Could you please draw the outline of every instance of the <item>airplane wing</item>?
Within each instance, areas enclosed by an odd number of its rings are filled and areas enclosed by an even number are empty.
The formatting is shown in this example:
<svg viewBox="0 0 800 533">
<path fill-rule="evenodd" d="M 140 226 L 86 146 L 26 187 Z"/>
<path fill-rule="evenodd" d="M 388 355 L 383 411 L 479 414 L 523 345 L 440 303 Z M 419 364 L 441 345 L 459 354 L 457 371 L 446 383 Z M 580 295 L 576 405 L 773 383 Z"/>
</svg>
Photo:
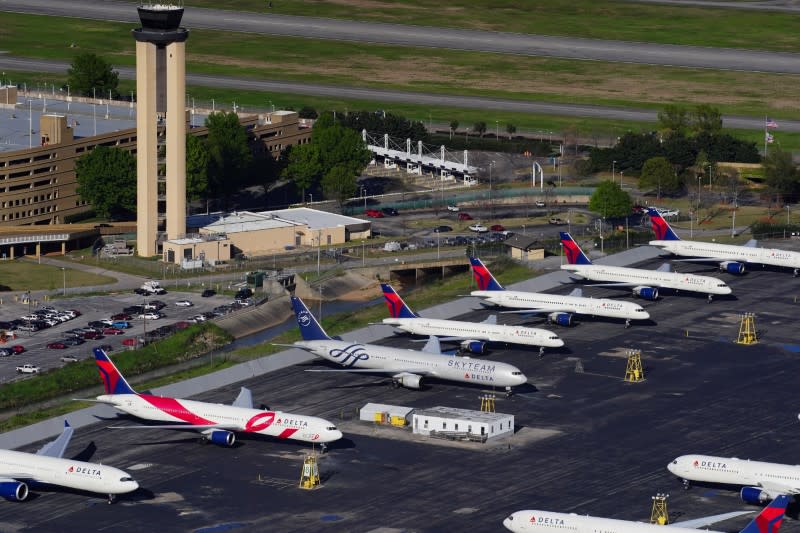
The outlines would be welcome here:
<svg viewBox="0 0 800 533">
<path fill-rule="evenodd" d="M 251 390 L 245 387 L 241 387 L 240 393 L 232 404 L 232 406 L 237 407 L 248 408 L 252 409 L 253 407 L 252 394 Z"/>
<path fill-rule="evenodd" d="M 428 353 L 437 354 L 437 355 L 441 354 L 441 346 L 438 337 L 431 335 L 425 345 L 421 351 Z"/>
<path fill-rule="evenodd" d="M 670 263 L 665 263 L 656 269 L 656 271 L 661 272 L 672 272 Z"/>
<path fill-rule="evenodd" d="M 170 424 L 168 425 L 139 425 L 117 426 L 108 426 L 109 429 L 179 429 L 199 431 L 209 429 L 217 429 L 233 431 L 238 431 L 242 430 L 241 426 L 233 424 L 211 424 L 201 425 L 179 424 Z"/>
<path fill-rule="evenodd" d="M 382 373 L 397 374 L 408 373 L 426 375 L 436 375 L 431 373 L 429 369 L 424 368 L 414 369 L 416 368 L 392 369 L 382 369 L 378 368 L 372 369 L 367 369 L 359 368 L 357 369 L 306 369 L 305 372 L 339 372 L 362 373 Z"/>
<path fill-rule="evenodd" d="M 685 528 L 692 528 L 697 529 L 709 526 L 719 522 L 747 514 L 751 514 L 755 511 L 736 511 L 722 514 L 709 516 L 691 520 L 681 521 L 669 524 L 666 526 L 673 526 Z"/>
<path fill-rule="evenodd" d="M 759 242 L 755 239 L 750 239 L 748 242 L 743 245 L 744 247 L 753 248 L 757 247 L 758 243 Z"/>
<path fill-rule="evenodd" d="M 491 314 L 493 315 L 490 315 L 484 320 L 480 323 L 495 325 L 497 324 L 497 317 L 495 314 Z"/>
<path fill-rule="evenodd" d="M 36 453 L 36 455 L 58 458 L 62 458 L 74 432 L 74 430 L 65 419 L 64 424 L 64 429 L 61 435 L 57 438 L 41 447 Z"/>
<path fill-rule="evenodd" d="M 539 313 L 562 312 L 576 313 L 577 315 L 577 310 L 574 308 L 566 306 L 552 306 L 546 307 L 534 307 L 527 309 L 521 309 L 505 311 L 501 311 L 500 314 L 535 314 Z"/>
<path fill-rule="evenodd" d="M 761 487 L 767 490 L 774 496 L 778 494 L 793 495 L 800 494 L 800 487 L 795 486 L 795 487 L 769 481 L 762 481 L 757 484 Z"/>
</svg>

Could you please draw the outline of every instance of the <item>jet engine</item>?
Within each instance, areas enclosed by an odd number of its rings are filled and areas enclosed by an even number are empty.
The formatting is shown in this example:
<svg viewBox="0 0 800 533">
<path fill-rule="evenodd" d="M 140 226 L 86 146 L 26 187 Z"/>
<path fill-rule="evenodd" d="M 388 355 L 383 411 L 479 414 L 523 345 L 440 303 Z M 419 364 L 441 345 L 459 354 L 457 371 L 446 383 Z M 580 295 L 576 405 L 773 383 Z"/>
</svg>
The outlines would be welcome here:
<svg viewBox="0 0 800 533">
<path fill-rule="evenodd" d="M 761 488 L 757 487 L 743 487 L 740 492 L 740 497 L 744 502 L 752 504 L 762 504 L 773 500 L 775 496 Z"/>
<path fill-rule="evenodd" d="M 404 372 L 393 377 L 395 384 L 401 386 L 412 389 L 420 389 L 423 377 L 419 375 L 410 373 L 406 373 Z"/>
<path fill-rule="evenodd" d="M 28 488 L 27 483 L 15 481 L 2 481 L 0 484 L 0 496 L 10 501 L 22 501 L 26 499 L 28 495 Z"/>
<path fill-rule="evenodd" d="M 548 315 L 548 319 L 550 323 L 558 325 L 568 327 L 573 325 L 573 316 L 571 313 L 557 312 L 553 312 Z"/>
<path fill-rule="evenodd" d="M 233 432 L 221 430 L 215 430 L 207 435 L 208 440 L 213 443 L 219 445 L 230 447 L 234 445 L 236 438 L 235 434 Z"/>
<path fill-rule="evenodd" d="M 720 262 L 719 267 L 720 271 L 726 272 L 731 274 L 742 275 L 745 271 L 745 266 L 743 263 L 731 261 Z"/>
<path fill-rule="evenodd" d="M 482 341 L 470 340 L 465 340 L 460 343 L 461 350 L 476 354 L 482 354 L 486 353 L 486 343 Z"/>
<path fill-rule="evenodd" d="M 637 286 L 632 289 L 633 294 L 636 296 L 646 300 L 654 301 L 658 299 L 658 289 L 654 287 L 641 286 Z"/>
</svg>

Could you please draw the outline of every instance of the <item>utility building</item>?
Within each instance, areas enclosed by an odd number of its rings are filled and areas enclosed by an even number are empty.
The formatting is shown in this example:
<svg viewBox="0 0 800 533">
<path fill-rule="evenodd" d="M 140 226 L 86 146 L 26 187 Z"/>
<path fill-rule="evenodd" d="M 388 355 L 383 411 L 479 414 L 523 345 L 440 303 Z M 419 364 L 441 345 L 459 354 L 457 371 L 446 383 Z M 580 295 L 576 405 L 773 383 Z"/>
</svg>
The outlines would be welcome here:
<svg viewBox="0 0 800 533">
<path fill-rule="evenodd" d="M 514 431 L 514 415 L 479 411 L 448 407 L 438 406 L 427 409 L 415 410 L 412 415 L 413 425 L 413 433 L 451 440 L 466 440 L 484 442 L 502 436 L 512 436 Z"/>
</svg>

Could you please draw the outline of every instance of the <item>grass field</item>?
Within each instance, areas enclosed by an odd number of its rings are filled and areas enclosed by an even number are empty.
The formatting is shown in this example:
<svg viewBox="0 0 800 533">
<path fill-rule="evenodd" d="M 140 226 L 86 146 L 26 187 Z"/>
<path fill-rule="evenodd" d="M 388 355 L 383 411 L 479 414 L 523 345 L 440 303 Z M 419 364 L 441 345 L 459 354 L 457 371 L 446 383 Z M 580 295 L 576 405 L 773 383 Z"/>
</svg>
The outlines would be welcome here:
<svg viewBox="0 0 800 533">
<path fill-rule="evenodd" d="M 48 290 L 63 289 L 65 279 L 67 289 L 78 287 L 84 287 L 114 283 L 116 279 L 108 276 L 98 275 L 78 270 L 67 268 L 62 272 L 61 268 L 43 264 L 38 264 L 28 260 L 0 261 L 0 285 L 8 288 L 4 290 L 18 291 L 23 290 Z"/>
</svg>

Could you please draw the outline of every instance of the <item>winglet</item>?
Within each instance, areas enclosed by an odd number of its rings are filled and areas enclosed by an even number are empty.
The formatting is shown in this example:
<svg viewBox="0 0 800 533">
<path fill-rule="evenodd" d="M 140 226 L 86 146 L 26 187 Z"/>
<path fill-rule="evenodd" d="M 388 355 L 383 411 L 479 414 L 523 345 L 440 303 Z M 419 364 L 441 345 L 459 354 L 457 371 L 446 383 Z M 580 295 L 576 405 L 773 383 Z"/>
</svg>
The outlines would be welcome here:
<svg viewBox="0 0 800 533">
<path fill-rule="evenodd" d="M 300 298 L 292 295 L 291 300 L 293 309 L 296 315 L 296 319 L 303 339 L 307 341 L 318 340 L 328 340 L 330 338 Z"/>
<path fill-rule="evenodd" d="M 566 257 L 569 264 L 575 264 L 590 265 L 592 263 L 582 250 L 575 240 L 571 236 L 568 232 L 560 232 L 561 242 L 563 246 Z"/>
<path fill-rule="evenodd" d="M 442 353 L 441 349 L 441 345 L 438 337 L 431 335 L 422 350 L 423 352 L 440 355 Z"/>
<path fill-rule="evenodd" d="M 407 305 L 393 288 L 388 284 L 381 284 L 384 297 L 391 317 L 394 318 L 419 318 Z"/>
<path fill-rule="evenodd" d="M 74 430 L 65 418 L 63 432 L 59 437 L 52 441 L 47 443 L 37 450 L 36 455 L 53 457 L 58 458 L 62 458 L 74 432 Z"/>
<path fill-rule="evenodd" d="M 787 507 L 789 503 L 789 497 L 785 495 L 779 495 L 752 520 L 740 533 L 778 533 L 780 527 Z"/>
<path fill-rule="evenodd" d="M 239 394 L 232 404 L 232 406 L 237 407 L 252 409 L 253 407 L 252 394 L 251 390 L 242 386 Z"/>
<path fill-rule="evenodd" d="M 498 283 L 489 270 L 479 258 L 475 257 L 470 257 L 469 259 L 472 267 L 473 275 L 480 290 L 485 291 L 500 291 L 505 290 L 499 282 Z"/>
<path fill-rule="evenodd" d="M 95 361 L 104 384 L 105 393 L 110 395 L 115 394 L 137 394 L 135 390 L 131 387 L 102 348 L 94 348 Z"/>
<path fill-rule="evenodd" d="M 657 210 L 651 207 L 652 208 L 648 208 L 648 214 L 650 217 L 652 228 L 657 240 L 666 240 L 670 241 L 681 240 L 672 229 L 669 224 Z"/>
</svg>

